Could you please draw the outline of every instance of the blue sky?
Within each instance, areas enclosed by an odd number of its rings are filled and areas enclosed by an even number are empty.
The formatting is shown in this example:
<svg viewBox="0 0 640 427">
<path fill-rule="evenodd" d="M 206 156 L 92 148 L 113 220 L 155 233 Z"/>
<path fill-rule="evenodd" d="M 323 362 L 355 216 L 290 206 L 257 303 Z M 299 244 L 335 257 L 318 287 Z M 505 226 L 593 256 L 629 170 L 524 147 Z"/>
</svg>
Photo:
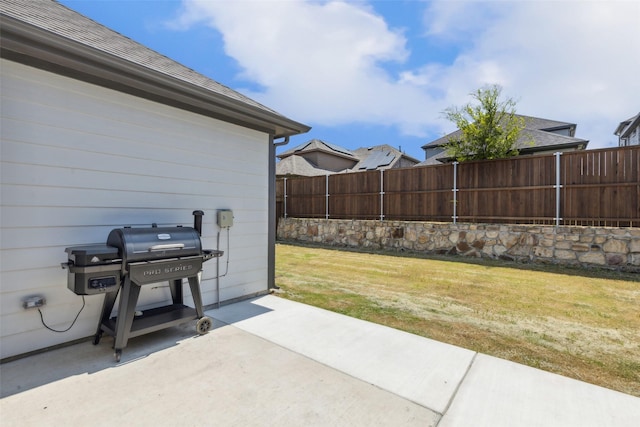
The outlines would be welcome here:
<svg viewBox="0 0 640 427">
<path fill-rule="evenodd" d="M 640 113 L 640 1 L 587 1 L 581 0 L 407 1 L 195 0 L 59 0 L 63 4 L 215 80 L 245 94 L 287 116 L 313 127 L 309 133 L 292 138 L 286 150 L 315 137 L 350 149 L 387 143 L 420 160 L 425 159 L 421 146 L 455 128 L 441 116 L 444 109 L 470 102 L 469 93 L 487 84 L 500 84 L 504 95 L 517 101 L 517 113 L 578 124 L 576 136 L 590 141 L 589 148 L 600 148 L 618 144 L 613 132 L 619 122 Z"/>
</svg>

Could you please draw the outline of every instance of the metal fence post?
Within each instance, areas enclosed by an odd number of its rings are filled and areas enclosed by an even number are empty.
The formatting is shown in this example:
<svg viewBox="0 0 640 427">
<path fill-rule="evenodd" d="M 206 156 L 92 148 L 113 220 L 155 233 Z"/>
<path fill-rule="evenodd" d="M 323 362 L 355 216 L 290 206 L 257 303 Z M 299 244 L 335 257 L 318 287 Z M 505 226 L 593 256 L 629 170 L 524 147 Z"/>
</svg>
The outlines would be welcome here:
<svg viewBox="0 0 640 427">
<path fill-rule="evenodd" d="M 283 184 L 284 189 L 283 194 L 284 218 L 287 218 L 287 179 L 285 176 Z"/>
<path fill-rule="evenodd" d="M 328 219 L 329 217 L 329 176 L 328 174 L 324 176 L 326 177 L 325 181 L 325 188 L 326 192 L 325 197 L 325 219 Z"/>
<path fill-rule="evenodd" d="M 385 195 L 384 188 L 384 170 L 381 169 L 380 172 L 380 221 L 384 221 L 384 193 Z"/>
<path fill-rule="evenodd" d="M 556 228 L 559 227 L 561 219 L 560 215 L 561 205 L 561 191 L 560 191 L 562 187 L 560 174 L 561 172 L 560 167 L 561 169 L 560 156 L 563 154 L 560 152 L 556 152 L 554 155 L 556 159 L 556 166 L 555 170 L 556 178 L 556 183 L 554 187 L 556 191 L 556 199 L 555 220 L 555 224 Z"/>
<path fill-rule="evenodd" d="M 454 171 L 453 172 L 453 190 L 452 188 L 453 196 L 453 214 L 452 218 L 453 220 L 453 224 L 456 224 L 457 220 L 457 194 L 458 190 L 457 185 L 457 176 L 458 162 L 453 162 Z"/>
</svg>

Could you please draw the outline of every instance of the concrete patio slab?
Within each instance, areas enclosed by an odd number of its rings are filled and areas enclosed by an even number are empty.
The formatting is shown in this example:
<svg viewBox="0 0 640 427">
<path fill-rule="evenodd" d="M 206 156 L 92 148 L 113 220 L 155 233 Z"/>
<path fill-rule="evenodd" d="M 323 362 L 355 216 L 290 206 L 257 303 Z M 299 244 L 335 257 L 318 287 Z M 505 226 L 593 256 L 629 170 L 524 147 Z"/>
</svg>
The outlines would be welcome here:
<svg viewBox="0 0 640 427">
<path fill-rule="evenodd" d="M 476 354 L 472 351 L 428 339 L 394 329 L 272 296 L 266 296 L 261 298 L 227 306 L 207 312 L 209 316 L 257 335 L 286 348 L 417 403 L 441 414 L 445 411 Z"/>
<path fill-rule="evenodd" d="M 573 427 L 596 426 L 617 426 L 628 427 L 640 425 L 640 399 L 632 396 L 519 364 L 485 355 L 479 354 L 457 393 L 452 405 L 439 423 L 439 427 L 468 426 L 486 426 L 501 427 L 520 426 L 543 427 L 554 426 Z"/>
<path fill-rule="evenodd" d="M 105 337 L 98 347 L 86 342 L 0 365 L 0 374 L 3 397 L 0 401 L 0 423 L 3 427 L 60 426 L 356 426 L 435 426 L 440 417 L 435 412 L 232 326 L 223 326 L 210 331 L 207 335 L 193 337 L 193 329 L 165 331 L 131 340 L 131 345 L 126 348 L 119 364 L 114 362 L 110 347 L 112 340 Z"/>
</svg>

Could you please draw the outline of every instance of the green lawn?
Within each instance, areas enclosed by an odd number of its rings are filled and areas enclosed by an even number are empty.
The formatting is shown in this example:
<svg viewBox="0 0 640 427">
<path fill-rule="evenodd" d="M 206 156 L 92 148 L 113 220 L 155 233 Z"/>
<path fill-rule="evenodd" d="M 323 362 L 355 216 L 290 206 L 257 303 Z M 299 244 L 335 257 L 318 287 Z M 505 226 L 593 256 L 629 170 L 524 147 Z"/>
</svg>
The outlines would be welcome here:
<svg viewBox="0 0 640 427">
<path fill-rule="evenodd" d="M 283 297 L 388 326 L 624 392 L 640 397 L 640 278 L 637 274 L 563 268 L 556 266 L 527 265 L 497 261 L 436 257 L 412 257 L 387 253 L 382 254 L 278 244 L 276 250 L 276 284 L 282 289 L 277 293 Z"/>
</svg>

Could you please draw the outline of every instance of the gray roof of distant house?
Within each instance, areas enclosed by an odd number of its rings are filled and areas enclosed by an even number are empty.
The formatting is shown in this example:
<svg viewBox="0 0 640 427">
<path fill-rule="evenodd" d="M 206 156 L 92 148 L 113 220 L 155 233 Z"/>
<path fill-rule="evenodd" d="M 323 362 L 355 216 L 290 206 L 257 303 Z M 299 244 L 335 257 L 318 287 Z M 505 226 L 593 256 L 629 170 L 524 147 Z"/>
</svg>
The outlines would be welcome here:
<svg viewBox="0 0 640 427">
<path fill-rule="evenodd" d="M 277 155 L 281 159 L 276 165 L 276 172 L 277 176 L 288 175 L 313 176 L 358 171 L 388 169 L 394 167 L 402 158 L 416 165 L 418 160 L 387 144 L 370 147 L 359 148 L 353 151 L 315 138 Z M 320 168 L 303 157 L 305 153 L 323 152 L 334 156 L 352 160 L 355 164 L 351 167 L 337 172 Z"/>
<path fill-rule="evenodd" d="M 556 134 L 551 132 L 532 129 L 523 129 L 520 134 L 518 139 L 515 145 L 520 154 L 524 154 L 542 151 L 547 151 L 555 149 L 586 148 L 589 141 L 583 139 Z M 417 166 L 437 165 L 449 159 L 444 151 L 441 157 L 432 156 L 416 165 Z M 440 147 L 440 145 L 429 145 L 429 148 L 433 148 Z"/>
<path fill-rule="evenodd" d="M 355 171 L 362 170 L 369 170 L 386 169 L 394 167 L 396 163 L 403 158 L 415 164 L 419 162 L 418 160 L 387 144 L 384 144 L 376 146 L 359 148 L 352 153 L 361 160 L 351 169 Z"/>
<path fill-rule="evenodd" d="M 334 172 L 318 168 L 302 156 L 297 155 L 293 155 L 285 158 L 276 163 L 276 175 L 279 176 L 287 175 L 294 176 L 320 176 L 334 173 Z"/>
<path fill-rule="evenodd" d="M 306 142 L 281 153 L 277 157 L 281 159 L 294 155 L 299 155 L 305 153 L 316 151 L 324 152 L 353 160 L 357 160 L 353 152 L 345 148 L 317 139 L 313 139 Z"/>
<path fill-rule="evenodd" d="M 629 136 L 636 127 L 640 126 L 640 112 L 638 114 L 620 123 L 616 129 L 614 134 L 621 138 L 625 138 Z"/>
<path fill-rule="evenodd" d="M 588 141 L 583 139 L 560 135 L 552 133 L 552 131 L 566 128 L 574 130 L 577 124 L 521 115 L 515 115 L 524 119 L 525 123 L 525 127 L 516 144 L 516 148 L 521 149 L 526 149 L 531 148 L 530 143 L 532 137 L 535 142 L 535 147 L 548 147 L 558 145 L 570 145 L 575 146 L 588 143 Z M 459 138 L 463 133 L 459 130 L 455 131 L 422 146 L 423 149 L 430 148 L 434 148 L 445 144 L 451 139 Z"/>
<path fill-rule="evenodd" d="M 589 141 L 584 139 L 561 135 L 545 131 L 533 129 L 523 129 L 516 143 L 516 148 L 522 152 L 542 149 L 546 150 L 555 147 L 562 147 L 566 148 L 584 146 L 585 148 Z M 533 140 L 535 143 L 531 144 Z"/>
<path fill-rule="evenodd" d="M 517 115 L 525 120 L 525 128 L 532 129 L 547 131 L 551 131 L 559 129 L 568 128 L 575 128 L 577 124 L 566 122 L 553 120 L 541 118 L 530 116 L 521 115 Z"/>
<path fill-rule="evenodd" d="M 273 134 L 275 138 L 307 132 L 310 127 L 294 121 L 251 99 L 72 10 L 54 1 L 46 0 L 3 0 L 0 4 L 2 57 L 145 98 Z"/>
</svg>

